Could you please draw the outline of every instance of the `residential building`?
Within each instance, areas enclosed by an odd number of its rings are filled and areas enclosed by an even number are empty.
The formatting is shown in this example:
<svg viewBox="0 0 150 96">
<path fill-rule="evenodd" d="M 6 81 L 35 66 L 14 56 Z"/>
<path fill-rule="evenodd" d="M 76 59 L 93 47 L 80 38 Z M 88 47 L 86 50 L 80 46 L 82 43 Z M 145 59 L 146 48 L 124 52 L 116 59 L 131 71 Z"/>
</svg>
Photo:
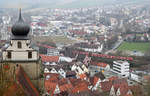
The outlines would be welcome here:
<svg viewBox="0 0 150 96">
<path fill-rule="evenodd" d="M 113 61 L 113 72 L 118 74 L 119 75 L 124 77 L 128 77 L 129 76 L 129 72 L 130 64 L 126 61 L 122 61 L 118 60 L 120 61 Z"/>
<path fill-rule="evenodd" d="M 94 52 L 102 52 L 103 48 L 103 43 L 99 44 L 95 44 L 83 43 L 77 43 L 73 46 L 79 49 L 81 49 L 85 51 Z"/>
</svg>

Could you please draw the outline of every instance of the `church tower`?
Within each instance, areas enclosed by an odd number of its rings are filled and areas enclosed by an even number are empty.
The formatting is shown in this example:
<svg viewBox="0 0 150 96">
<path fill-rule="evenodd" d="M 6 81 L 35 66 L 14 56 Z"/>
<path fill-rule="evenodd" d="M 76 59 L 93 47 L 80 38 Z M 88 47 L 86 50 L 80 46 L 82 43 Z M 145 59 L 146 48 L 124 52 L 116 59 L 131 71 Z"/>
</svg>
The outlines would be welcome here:
<svg viewBox="0 0 150 96">
<path fill-rule="evenodd" d="M 14 73 L 18 66 L 21 66 L 24 70 L 32 82 L 37 88 L 38 86 L 38 81 L 40 77 L 41 73 L 41 61 L 40 59 L 38 50 L 35 49 L 31 47 L 31 40 L 30 40 L 28 35 L 30 31 L 30 26 L 26 23 L 24 21 L 21 15 L 21 10 L 20 8 L 19 18 L 17 22 L 13 25 L 11 30 L 12 32 L 12 36 L 8 47 L 5 47 L 2 51 L 2 62 L 3 66 L 7 64 L 9 67 L 9 74 L 14 75 Z"/>
</svg>

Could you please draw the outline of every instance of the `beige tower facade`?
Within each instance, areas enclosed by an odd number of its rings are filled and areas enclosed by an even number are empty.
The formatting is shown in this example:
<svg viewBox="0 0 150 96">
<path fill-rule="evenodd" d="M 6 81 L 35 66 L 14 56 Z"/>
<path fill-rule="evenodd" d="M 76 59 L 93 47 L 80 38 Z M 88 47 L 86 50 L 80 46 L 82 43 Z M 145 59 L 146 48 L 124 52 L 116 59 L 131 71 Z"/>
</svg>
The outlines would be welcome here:
<svg viewBox="0 0 150 96">
<path fill-rule="evenodd" d="M 42 68 L 41 61 L 40 59 L 38 50 L 36 50 L 30 47 L 30 40 L 11 40 L 10 43 L 10 45 L 6 48 L 2 50 L 2 60 L 3 64 L 9 64 L 10 69 L 11 71 L 9 72 L 13 74 L 14 69 L 16 69 L 16 67 L 21 66 L 22 66 L 22 67 L 30 78 L 31 80 L 35 80 L 39 78 L 41 74 L 40 74 L 42 69 L 40 68 Z"/>
</svg>

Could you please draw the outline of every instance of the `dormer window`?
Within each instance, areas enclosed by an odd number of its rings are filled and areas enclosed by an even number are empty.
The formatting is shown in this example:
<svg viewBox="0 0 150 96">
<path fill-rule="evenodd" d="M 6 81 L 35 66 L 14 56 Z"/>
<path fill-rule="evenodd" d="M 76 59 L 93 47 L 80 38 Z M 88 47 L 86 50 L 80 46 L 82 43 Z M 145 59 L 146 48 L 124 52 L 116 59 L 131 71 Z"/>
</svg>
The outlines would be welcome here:
<svg viewBox="0 0 150 96">
<path fill-rule="evenodd" d="M 22 48 L 22 43 L 21 42 L 17 42 L 19 43 L 17 44 L 19 49 Z"/>
</svg>

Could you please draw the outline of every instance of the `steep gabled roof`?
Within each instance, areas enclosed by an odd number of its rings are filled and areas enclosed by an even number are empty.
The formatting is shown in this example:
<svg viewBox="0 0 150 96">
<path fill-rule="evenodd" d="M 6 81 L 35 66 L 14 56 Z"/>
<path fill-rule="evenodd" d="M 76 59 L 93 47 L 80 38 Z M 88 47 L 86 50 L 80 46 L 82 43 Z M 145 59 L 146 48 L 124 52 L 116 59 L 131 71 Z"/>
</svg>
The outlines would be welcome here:
<svg viewBox="0 0 150 96">
<path fill-rule="evenodd" d="M 70 92 L 71 92 L 71 91 L 73 87 L 69 80 L 70 79 L 62 78 L 64 79 L 59 80 L 58 84 L 61 92 L 66 92 L 64 91 Z"/>
<path fill-rule="evenodd" d="M 104 81 L 106 82 L 101 82 L 101 87 L 104 92 L 107 92 L 111 90 L 112 85 L 112 81 Z"/>
<path fill-rule="evenodd" d="M 117 89 L 121 86 L 128 87 L 128 85 L 127 80 L 123 78 L 124 79 L 117 79 L 112 81 L 112 85 L 113 84 L 115 89 Z"/>
<path fill-rule="evenodd" d="M 58 83 L 58 77 L 59 75 L 55 73 L 48 73 L 50 74 L 45 74 L 45 80 L 44 84 L 45 86 L 45 90 L 50 94 L 52 95 L 50 96 L 53 96 L 54 93 L 57 85 Z"/>
<path fill-rule="evenodd" d="M 88 86 L 89 85 L 88 82 L 84 81 L 79 80 L 81 81 L 78 80 L 74 85 L 73 83 L 74 88 L 73 86 L 72 93 L 76 93 L 80 92 L 89 91 Z"/>
<path fill-rule="evenodd" d="M 19 66 L 16 70 L 16 79 L 19 84 L 21 87 L 21 89 L 22 87 L 24 91 L 25 89 L 25 94 L 29 96 L 40 96 L 38 90 L 35 88 L 30 79 L 25 72 L 21 66 Z"/>
<path fill-rule="evenodd" d="M 3 96 L 14 96 L 19 93 L 17 92 L 20 92 L 19 96 L 20 95 L 26 95 L 23 93 L 25 93 L 23 89 L 15 82 L 13 82 L 15 83 L 11 85 L 7 90 L 7 91 L 4 92 Z M 2 94 L 1 93 L 1 95 L 2 95 Z"/>
</svg>

